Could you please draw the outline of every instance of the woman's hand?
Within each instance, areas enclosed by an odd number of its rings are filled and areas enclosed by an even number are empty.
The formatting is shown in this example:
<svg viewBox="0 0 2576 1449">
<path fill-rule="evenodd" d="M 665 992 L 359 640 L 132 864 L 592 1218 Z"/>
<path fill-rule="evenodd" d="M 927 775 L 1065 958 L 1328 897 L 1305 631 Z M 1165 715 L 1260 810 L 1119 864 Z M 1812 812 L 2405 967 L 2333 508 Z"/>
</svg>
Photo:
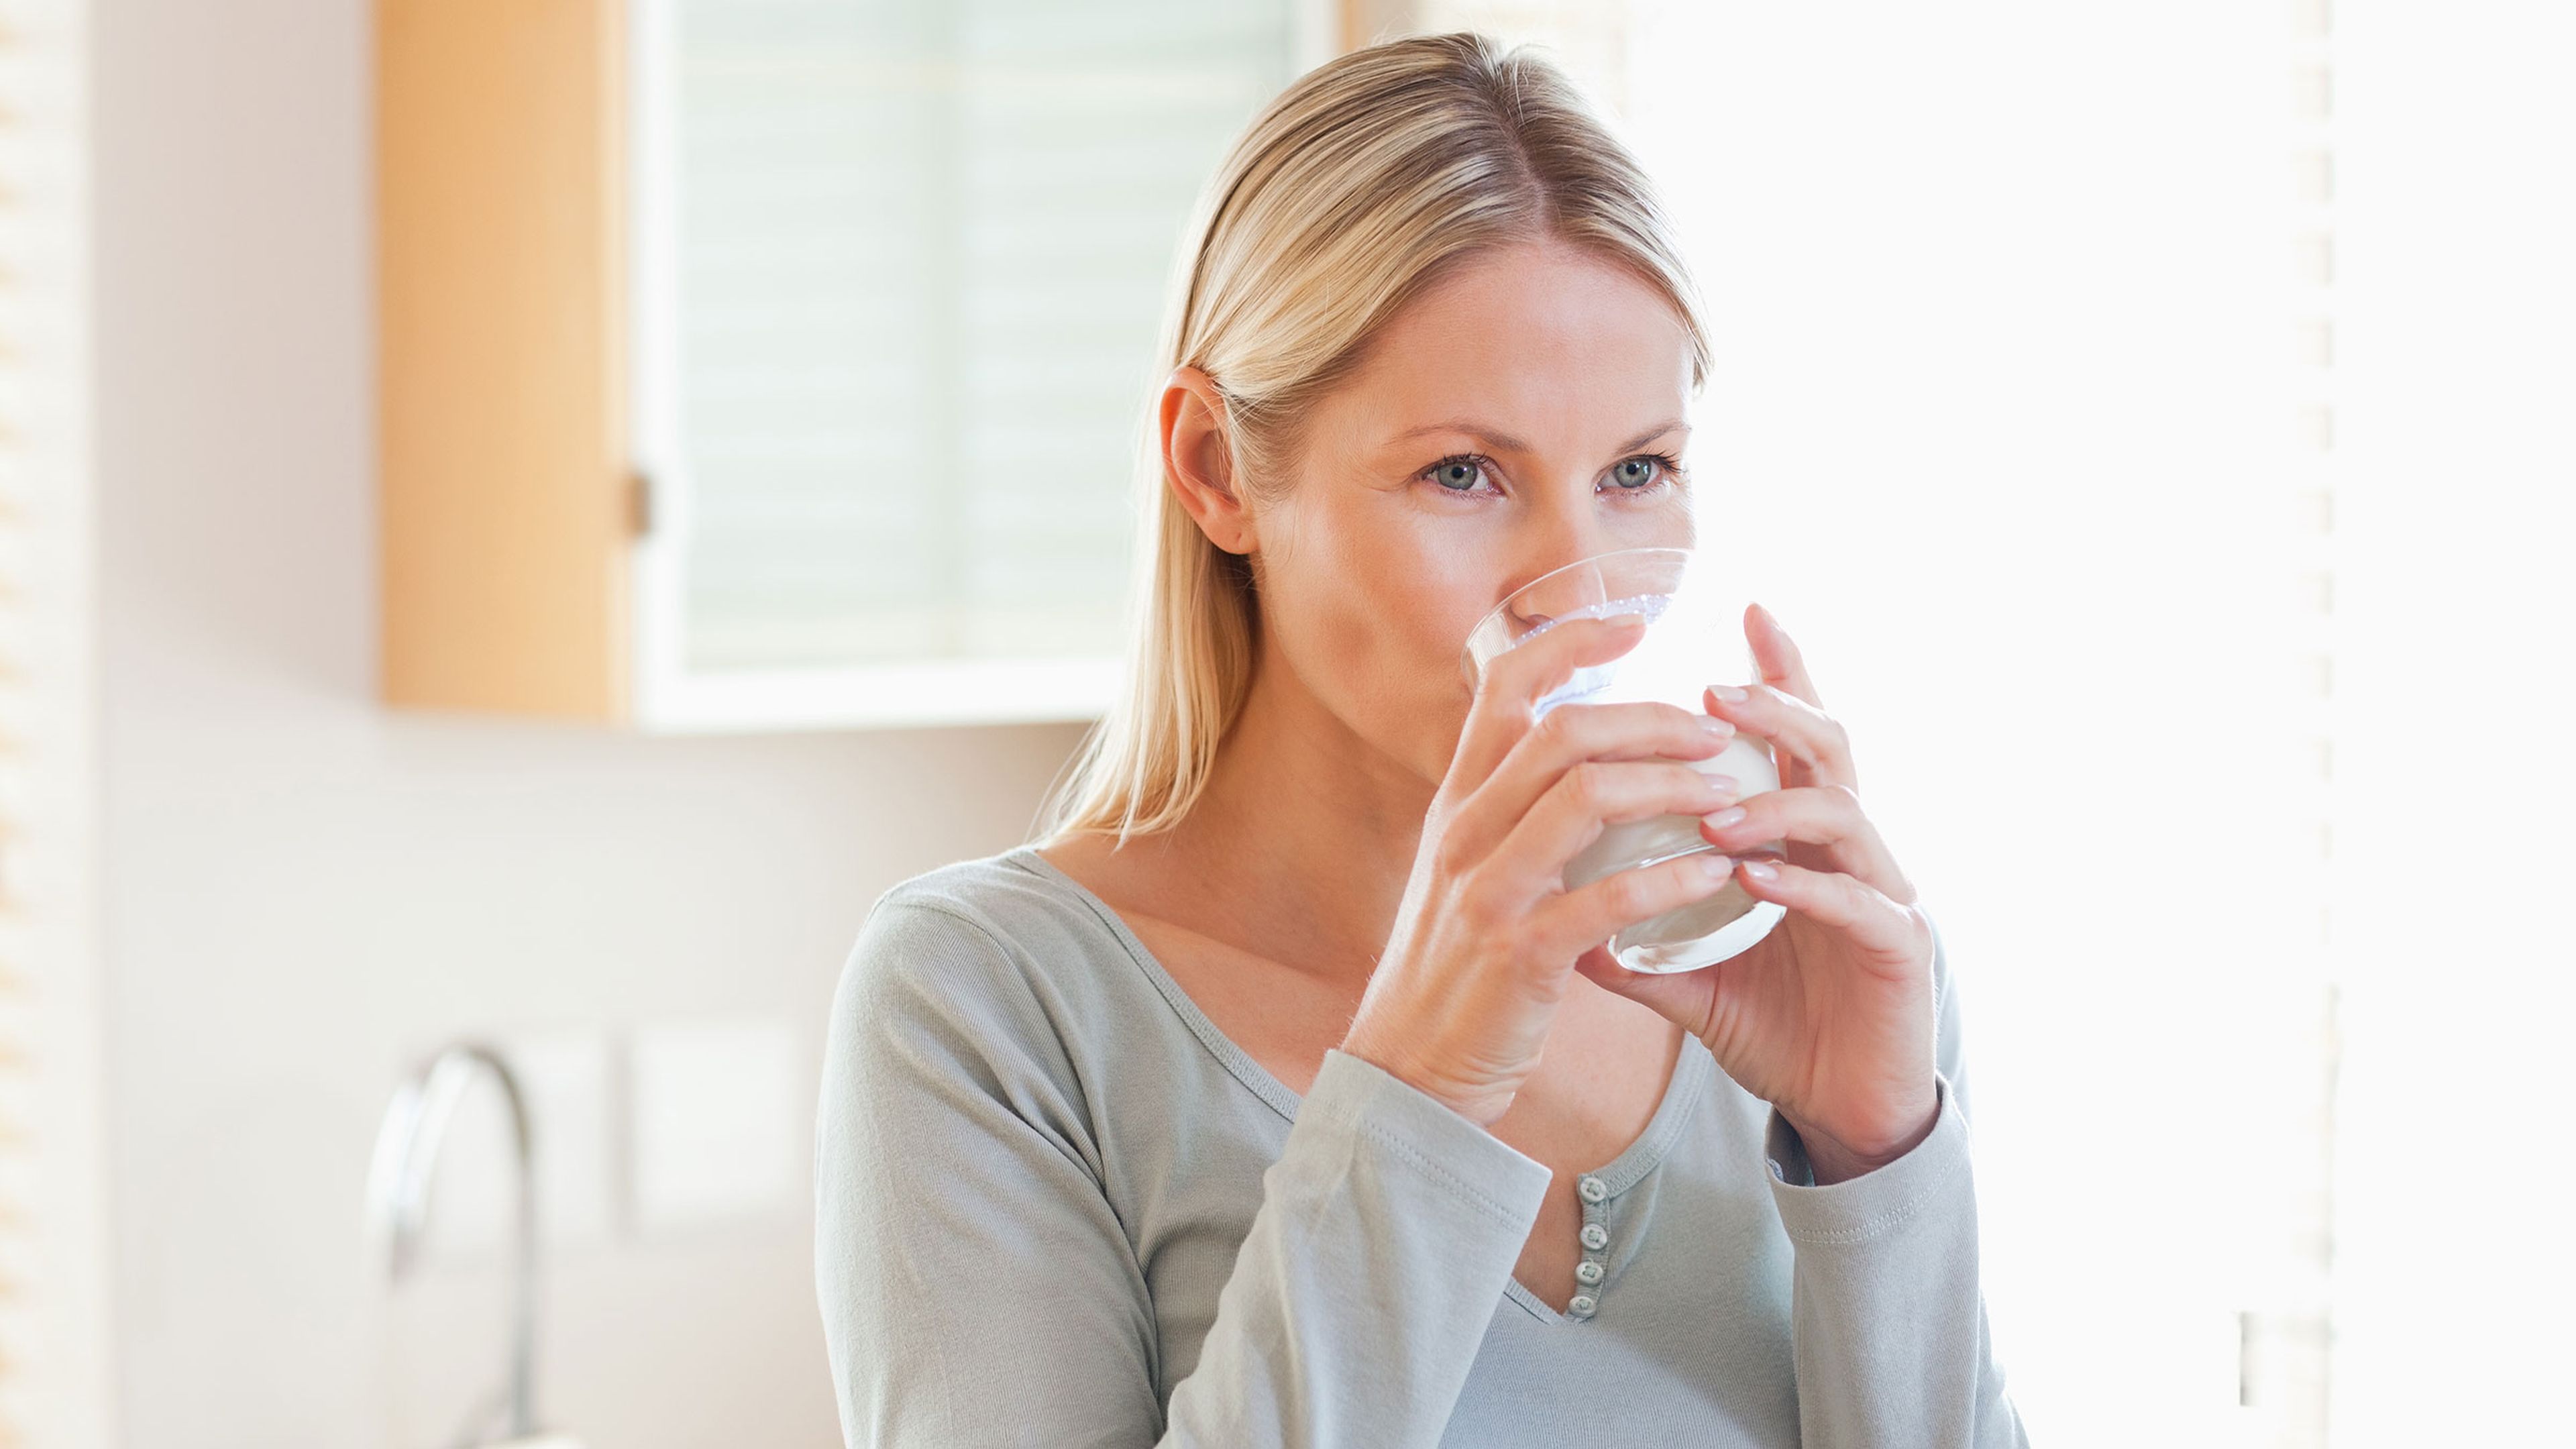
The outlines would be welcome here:
<svg viewBox="0 0 2576 1449">
<path fill-rule="evenodd" d="M 1679 762 L 1715 755 L 1735 733 L 1730 722 L 1664 703 L 1561 704 L 1533 723 L 1535 704 L 1582 665 L 1608 661 L 1636 646 L 1644 620 L 1630 615 L 1566 621 L 1492 660 L 1484 672 L 1449 769 L 1434 798 L 1395 924 L 1342 1046 L 1485 1127 L 1500 1119 L 1539 1059 L 1557 1005 L 1572 982 L 1576 961 L 1623 927 L 1723 890 L 1734 863 L 1715 851 L 1616 873 L 1571 892 L 1562 883 L 1567 862 L 1611 823 L 1674 813 L 1702 815 L 1732 801 L 1732 783 Z"/>
<path fill-rule="evenodd" d="M 1783 784 L 1701 824 L 1703 837 L 1728 854 L 1785 838 L 1786 862 L 1748 856 L 1737 863 L 1746 892 L 1789 908 L 1780 926 L 1742 954 L 1702 970 L 1666 975 L 1628 973 L 1601 951 L 1587 953 L 1578 969 L 1602 987 L 1649 1005 L 1700 1037 L 1732 1079 L 1777 1108 L 1805 1143 L 1818 1184 L 1845 1180 L 1900 1157 L 1928 1135 L 1937 1110 L 1931 928 L 1914 891 L 1859 804 L 1850 746 L 1843 728 L 1825 713 L 1798 651 L 1767 610 L 1748 608 L 1745 627 L 1762 679 L 1735 699 L 1713 687 L 1704 698 L 1711 713 L 1772 744 Z"/>
</svg>

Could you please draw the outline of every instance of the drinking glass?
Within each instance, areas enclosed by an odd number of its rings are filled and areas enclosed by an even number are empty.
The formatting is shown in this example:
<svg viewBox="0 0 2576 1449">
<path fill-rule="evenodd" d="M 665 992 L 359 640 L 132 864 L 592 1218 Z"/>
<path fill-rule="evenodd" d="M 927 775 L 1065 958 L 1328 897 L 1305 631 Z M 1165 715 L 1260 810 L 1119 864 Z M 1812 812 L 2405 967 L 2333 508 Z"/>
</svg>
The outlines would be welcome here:
<svg viewBox="0 0 2576 1449">
<path fill-rule="evenodd" d="M 1749 684 L 1753 670 L 1741 636 L 1745 599 L 1728 591 L 1721 571 L 1685 548 L 1630 548 L 1585 558 L 1542 575 L 1517 589 L 1477 625 L 1468 639 L 1463 666 L 1472 687 L 1492 659 L 1567 620 L 1639 614 L 1647 623 L 1639 642 L 1616 659 L 1584 667 L 1538 702 L 1535 717 L 1566 703 L 1666 702 L 1702 713 L 1701 691 L 1710 684 Z M 1785 915 L 1784 907 L 1749 896 L 1738 877 L 1712 896 L 1626 927 L 1611 938 L 1610 953 L 1626 969 L 1644 974 L 1693 970 L 1734 957 L 1763 938 Z M 1613 873 L 1714 849 L 1700 833 L 1696 814 L 1671 814 L 1606 825 L 1602 835 L 1569 862 L 1562 878 L 1570 891 Z M 1766 741 L 1739 733 L 1715 757 L 1681 762 L 1737 780 L 1739 799 L 1779 788 L 1778 770 Z M 1786 842 L 1775 841 L 1736 854 L 1780 856 Z"/>
</svg>

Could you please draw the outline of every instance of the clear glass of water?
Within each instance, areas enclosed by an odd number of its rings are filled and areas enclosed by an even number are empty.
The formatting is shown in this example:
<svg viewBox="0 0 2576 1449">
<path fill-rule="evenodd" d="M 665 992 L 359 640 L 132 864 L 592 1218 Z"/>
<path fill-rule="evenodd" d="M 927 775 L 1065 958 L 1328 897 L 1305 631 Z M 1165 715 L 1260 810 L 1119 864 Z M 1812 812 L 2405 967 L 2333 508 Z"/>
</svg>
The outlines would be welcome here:
<svg viewBox="0 0 2576 1449">
<path fill-rule="evenodd" d="M 1518 588 L 1475 627 L 1467 643 L 1463 667 L 1472 686 L 1491 660 L 1566 620 L 1638 613 L 1648 622 L 1640 642 L 1616 659 L 1583 668 L 1538 703 L 1539 716 L 1565 703 L 1662 702 L 1701 712 L 1706 685 L 1750 683 L 1753 671 L 1741 630 L 1746 600 L 1726 589 L 1720 572 L 1685 548 L 1632 548 L 1596 555 L 1551 571 Z M 1785 914 L 1784 907 L 1749 896 L 1737 877 L 1713 896 L 1627 927 L 1611 938 L 1610 952 L 1623 967 L 1643 974 L 1695 970 L 1731 958 L 1763 938 Z M 1564 870 L 1565 888 L 1576 889 L 1616 872 L 1714 849 L 1700 834 L 1697 815 L 1675 814 L 1612 824 Z M 1683 763 L 1737 780 L 1739 799 L 1779 788 L 1778 769 L 1767 742 L 1739 733 L 1718 756 Z M 1739 855 L 1784 854 L 1785 842 L 1774 841 Z"/>
</svg>

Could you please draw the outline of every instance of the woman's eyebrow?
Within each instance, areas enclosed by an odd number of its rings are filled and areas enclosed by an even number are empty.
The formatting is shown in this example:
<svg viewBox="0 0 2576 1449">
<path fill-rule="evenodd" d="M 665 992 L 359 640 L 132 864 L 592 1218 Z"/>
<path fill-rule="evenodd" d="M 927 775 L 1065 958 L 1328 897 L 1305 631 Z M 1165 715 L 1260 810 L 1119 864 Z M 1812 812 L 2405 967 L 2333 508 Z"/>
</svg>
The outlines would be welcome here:
<svg viewBox="0 0 2576 1449">
<path fill-rule="evenodd" d="M 1472 420 L 1460 419 L 1425 425 L 1398 435 L 1395 441 L 1400 443 L 1431 434 L 1450 433 L 1468 435 L 1495 452 L 1529 452 L 1532 446 L 1513 436 Z M 1628 452 L 1669 433 L 1689 431 L 1687 423 L 1675 418 L 1656 424 L 1619 446 L 1616 452 Z"/>
<path fill-rule="evenodd" d="M 1468 435 L 1494 452 L 1527 452 L 1530 445 L 1510 435 L 1471 420 L 1450 420 L 1417 427 L 1398 435 L 1393 441 L 1400 443 L 1429 435 L 1447 433 Z"/>
<path fill-rule="evenodd" d="M 1690 430 L 1686 422 L 1675 418 L 1659 424 L 1641 433 L 1621 446 L 1617 451 L 1624 453 L 1641 447 L 1659 437 L 1676 432 L 1687 434 Z"/>
</svg>

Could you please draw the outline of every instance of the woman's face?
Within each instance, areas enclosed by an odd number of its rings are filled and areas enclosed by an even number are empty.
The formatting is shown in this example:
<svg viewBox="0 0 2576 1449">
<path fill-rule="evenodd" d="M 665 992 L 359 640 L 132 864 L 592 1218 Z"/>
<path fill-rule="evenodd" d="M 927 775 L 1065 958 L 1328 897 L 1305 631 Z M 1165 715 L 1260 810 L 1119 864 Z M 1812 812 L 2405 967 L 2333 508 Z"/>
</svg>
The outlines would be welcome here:
<svg viewBox="0 0 2576 1449">
<path fill-rule="evenodd" d="M 1307 692 L 1370 745 L 1435 784 L 1446 772 L 1470 699 L 1459 662 L 1470 629 L 1517 587 L 1554 568 L 1609 549 L 1693 543 L 1689 486 L 1682 473 L 1691 382 L 1688 335 L 1668 303 L 1632 275 L 1562 245 L 1532 244 L 1496 251 L 1461 268 L 1392 317 L 1352 376 L 1319 404 L 1304 434 L 1293 483 L 1250 515 L 1269 667 L 1289 667 Z"/>
</svg>

